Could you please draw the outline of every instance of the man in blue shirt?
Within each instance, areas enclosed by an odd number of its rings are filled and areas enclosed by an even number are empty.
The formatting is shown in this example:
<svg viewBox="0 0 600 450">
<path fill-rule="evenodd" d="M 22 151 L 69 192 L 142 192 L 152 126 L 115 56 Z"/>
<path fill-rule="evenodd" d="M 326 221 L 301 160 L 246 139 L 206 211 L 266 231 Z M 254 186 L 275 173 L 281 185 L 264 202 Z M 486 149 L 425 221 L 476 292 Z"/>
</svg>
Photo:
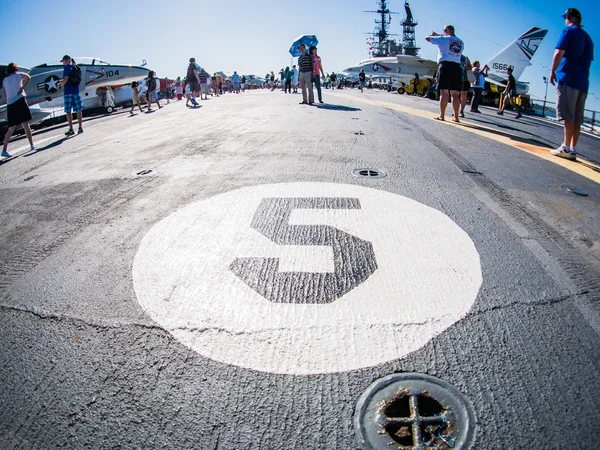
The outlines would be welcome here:
<svg viewBox="0 0 600 450">
<path fill-rule="evenodd" d="M 565 20 L 566 26 L 562 33 L 556 46 L 550 76 L 550 81 L 553 86 L 558 80 L 557 95 L 557 118 L 564 121 L 564 142 L 559 148 L 550 151 L 553 155 L 572 160 L 576 160 L 576 146 L 580 133 L 581 125 L 584 120 L 584 113 L 585 103 L 589 87 L 589 75 L 591 63 L 593 59 L 593 43 L 590 37 L 581 27 L 582 15 L 576 8 L 569 8 L 563 16 Z"/>
<path fill-rule="evenodd" d="M 66 114 L 69 126 L 69 130 L 64 134 L 67 136 L 74 136 L 72 116 L 71 110 L 76 111 L 79 125 L 78 135 L 79 134 L 83 133 L 82 122 L 82 104 L 79 92 L 79 84 L 73 84 L 71 75 L 74 69 L 72 58 L 68 55 L 64 55 L 61 61 L 64 65 L 63 78 L 57 85 L 59 87 L 64 86 L 64 110 Z"/>
</svg>

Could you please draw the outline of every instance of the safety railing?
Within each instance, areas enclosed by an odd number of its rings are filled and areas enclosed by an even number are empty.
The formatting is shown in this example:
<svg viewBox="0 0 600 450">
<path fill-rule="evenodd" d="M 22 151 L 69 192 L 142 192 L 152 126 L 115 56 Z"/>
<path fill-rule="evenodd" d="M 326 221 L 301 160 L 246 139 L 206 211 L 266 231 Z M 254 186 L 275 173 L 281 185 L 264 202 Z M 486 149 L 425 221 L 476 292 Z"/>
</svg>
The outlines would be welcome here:
<svg viewBox="0 0 600 450">
<path fill-rule="evenodd" d="M 543 117 L 556 118 L 556 103 L 554 102 L 535 99 L 530 99 L 530 105 L 529 112 L 538 116 Z M 586 109 L 584 113 L 584 122 L 583 127 L 592 132 L 599 132 L 598 120 L 600 120 L 600 112 L 598 111 Z"/>
</svg>

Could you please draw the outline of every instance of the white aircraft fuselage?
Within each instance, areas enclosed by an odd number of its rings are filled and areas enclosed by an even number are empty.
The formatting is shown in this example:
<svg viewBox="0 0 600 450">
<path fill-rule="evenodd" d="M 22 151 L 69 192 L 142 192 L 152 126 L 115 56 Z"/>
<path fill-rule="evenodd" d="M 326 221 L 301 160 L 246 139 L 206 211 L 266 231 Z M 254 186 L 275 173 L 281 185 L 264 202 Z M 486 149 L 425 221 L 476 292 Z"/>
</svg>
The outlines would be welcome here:
<svg viewBox="0 0 600 450">
<path fill-rule="evenodd" d="M 367 59 L 360 62 L 356 65 L 345 69 L 342 72 L 350 74 L 358 74 L 363 68 L 367 76 L 386 77 L 391 77 L 398 78 L 405 80 L 412 78 L 417 74 L 422 78 L 434 78 L 437 68 L 437 63 L 428 59 L 407 55 L 399 55 L 392 57 L 376 57 Z"/>
<path fill-rule="evenodd" d="M 78 63 L 82 73 L 82 79 L 79 87 L 81 91 L 91 88 L 127 84 L 147 77 L 149 69 L 140 66 L 126 65 L 112 65 L 98 59 L 91 59 L 90 63 Z M 63 88 L 58 88 L 57 83 L 63 79 L 64 66 L 60 64 L 43 64 L 29 69 L 21 68 L 20 71 L 28 73 L 31 79 L 25 91 L 29 105 L 52 100 L 57 97 L 63 96 Z M 0 106 L 6 105 L 6 101 L 0 93 Z M 6 66 L 0 66 L 0 72 L 4 70 Z"/>
</svg>

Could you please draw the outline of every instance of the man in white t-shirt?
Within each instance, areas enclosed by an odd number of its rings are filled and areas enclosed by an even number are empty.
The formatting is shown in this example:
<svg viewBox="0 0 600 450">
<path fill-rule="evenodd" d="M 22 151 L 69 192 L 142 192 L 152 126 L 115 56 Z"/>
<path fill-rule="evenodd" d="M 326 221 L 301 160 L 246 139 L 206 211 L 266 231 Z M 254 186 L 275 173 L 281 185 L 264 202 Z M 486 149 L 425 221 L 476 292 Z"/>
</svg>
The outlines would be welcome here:
<svg viewBox="0 0 600 450">
<path fill-rule="evenodd" d="M 462 40 L 455 35 L 455 28 L 451 25 L 444 26 L 444 35 L 439 35 L 434 32 L 425 39 L 438 47 L 438 55 L 437 59 L 438 65 L 438 87 L 440 91 L 440 115 L 435 119 L 445 121 L 445 113 L 448 102 L 448 92 L 451 95 L 454 112 L 454 122 L 459 122 L 460 94 L 462 83 L 462 70 L 460 64 L 461 56 L 464 50 L 464 44 Z"/>
</svg>

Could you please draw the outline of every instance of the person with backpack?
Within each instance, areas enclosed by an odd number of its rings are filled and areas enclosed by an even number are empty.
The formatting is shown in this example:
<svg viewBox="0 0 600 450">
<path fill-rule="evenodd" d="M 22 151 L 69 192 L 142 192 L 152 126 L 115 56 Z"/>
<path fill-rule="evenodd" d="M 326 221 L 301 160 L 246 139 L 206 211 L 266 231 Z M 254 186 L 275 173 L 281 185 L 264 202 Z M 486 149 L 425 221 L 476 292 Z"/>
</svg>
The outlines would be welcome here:
<svg viewBox="0 0 600 450">
<path fill-rule="evenodd" d="M 156 102 L 159 109 L 163 107 L 159 103 L 158 97 L 156 93 L 157 87 L 157 80 L 155 77 L 155 72 L 150 70 L 147 80 L 146 84 L 147 90 L 146 94 L 148 109 L 147 107 L 147 112 L 152 112 L 151 106 L 152 102 Z"/>
<path fill-rule="evenodd" d="M 64 110 L 67 117 L 69 128 L 65 135 L 69 137 L 74 135 L 72 115 L 72 111 L 76 112 L 79 126 L 78 134 L 83 134 L 82 120 L 82 103 L 79 91 L 79 86 L 82 80 L 81 69 L 77 66 L 75 61 L 68 55 L 64 55 L 61 61 L 64 66 L 63 75 L 63 79 L 57 83 L 57 88 L 64 86 Z"/>
</svg>

